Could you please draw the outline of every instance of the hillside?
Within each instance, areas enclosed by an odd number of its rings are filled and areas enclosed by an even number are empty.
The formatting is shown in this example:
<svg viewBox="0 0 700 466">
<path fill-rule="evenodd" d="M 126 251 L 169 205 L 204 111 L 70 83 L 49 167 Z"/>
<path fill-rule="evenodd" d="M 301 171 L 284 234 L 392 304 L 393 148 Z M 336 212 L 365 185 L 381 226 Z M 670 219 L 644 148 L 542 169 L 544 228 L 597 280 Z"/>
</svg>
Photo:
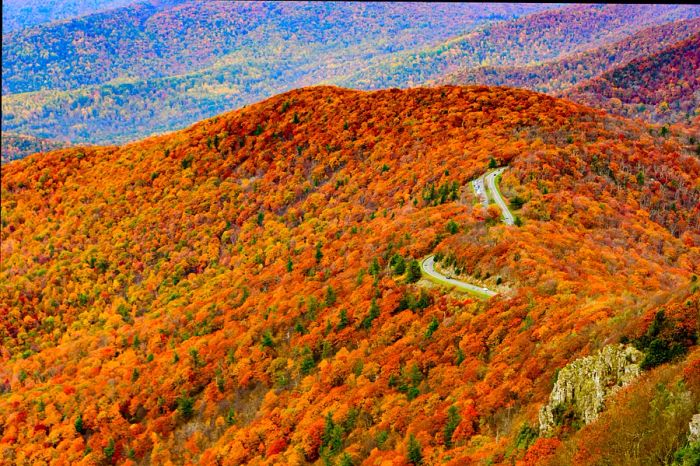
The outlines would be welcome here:
<svg viewBox="0 0 700 466">
<path fill-rule="evenodd" d="M 46 152 L 58 149 L 66 146 L 67 144 L 40 138 L 36 138 L 32 136 L 7 133 L 3 133 L 1 139 L 1 150 L 2 156 L 1 160 L 3 164 L 13 160 L 19 159 L 31 154 L 39 152 Z"/>
<path fill-rule="evenodd" d="M 563 100 L 513 88 L 449 87 L 361 92 L 323 86 L 296 90 L 202 122 L 186 130 L 122 146 L 65 149 L 27 158 L 2 167 L 2 268 L 0 272 L 0 458 L 13 464 L 35 464 L 53 459 L 73 463 L 280 464 L 332 463 L 403 464 L 421 454 L 425 464 L 489 461 L 499 463 L 577 454 L 582 465 L 591 458 L 575 448 L 582 431 L 567 423 L 553 438 L 538 438 L 531 428 L 561 366 L 605 346 L 650 332 L 650 317 L 664 306 L 670 324 L 689 329 L 683 338 L 664 331 L 657 337 L 673 347 L 676 358 L 647 373 L 646 379 L 670 386 L 683 376 L 690 397 L 700 397 L 700 381 L 682 375 L 700 357 L 688 335 L 697 335 L 699 301 L 696 282 L 700 260 L 700 159 L 682 149 L 688 141 Z M 409 263 L 432 252 L 451 259 L 465 274 L 508 285 L 510 292 L 485 301 L 450 292 L 397 272 L 398 257 Z M 519 206 L 520 227 L 500 225 L 472 194 L 469 181 L 484 173 L 491 158 L 509 167 L 499 183 L 504 196 Z M 681 411 L 676 424 L 654 438 L 661 444 L 674 446 L 685 433 L 687 412 Z"/>
<path fill-rule="evenodd" d="M 181 128 L 202 119 L 292 89 L 351 72 L 363 66 L 369 59 L 438 43 L 488 22 L 507 20 L 552 6 L 525 4 L 426 4 L 286 2 L 203 2 L 172 0 L 140 3 L 121 8 L 3 35 L 2 108 L 3 130 L 80 143 L 115 143 Z"/>
<path fill-rule="evenodd" d="M 599 48 L 569 55 L 554 61 L 522 66 L 491 66 L 465 69 L 437 79 L 435 83 L 459 85 L 475 84 L 517 87 L 555 95 L 563 92 L 577 84 L 596 77 L 617 67 L 625 65 L 635 59 L 647 57 L 688 38 L 700 32 L 700 19 L 690 19 L 648 28 L 614 43 L 604 45 Z"/>
<path fill-rule="evenodd" d="M 138 0 L 4 0 L 2 4 L 2 31 L 6 33 L 60 20 L 64 20 L 105 10 L 121 7 L 135 2 Z"/>
<path fill-rule="evenodd" d="M 690 5 L 614 5 L 575 5 L 528 15 L 516 20 L 489 25 L 438 45 L 399 54 L 386 60 L 378 59 L 356 73 L 336 78 L 328 82 L 344 86 L 375 89 L 395 86 L 404 87 L 432 81 L 462 70 L 488 66 L 523 66 L 553 61 L 563 56 L 595 49 L 621 40 L 630 35 L 647 28 L 675 21 L 700 17 L 700 9 Z"/>
<path fill-rule="evenodd" d="M 479 6 L 471 4 L 401 5 L 388 3 L 320 4 L 316 2 L 237 2 L 233 3 L 174 0 L 143 2 L 24 30 L 3 34 L 3 95 L 46 90 L 67 90 L 119 80 L 143 80 L 184 74 L 214 66 L 241 65 L 239 51 L 246 48 L 247 56 L 285 46 L 306 46 L 310 59 L 325 55 L 329 58 L 364 59 L 394 51 L 427 45 L 471 29 L 483 21 L 513 18 L 528 12 L 539 11 L 548 7 L 535 5 L 501 4 Z M 254 59 L 249 66 L 255 70 L 261 63 Z M 274 76 L 274 70 L 263 70 Z"/>
<path fill-rule="evenodd" d="M 604 109 L 623 116 L 633 116 L 640 115 L 650 121 L 657 123 L 673 123 L 678 122 L 689 123 L 700 114 L 700 31 L 690 38 L 670 46 L 655 54 L 634 60 L 628 64 L 609 71 L 587 82 L 582 83 L 566 92 L 565 96 L 578 102 Z"/>
</svg>

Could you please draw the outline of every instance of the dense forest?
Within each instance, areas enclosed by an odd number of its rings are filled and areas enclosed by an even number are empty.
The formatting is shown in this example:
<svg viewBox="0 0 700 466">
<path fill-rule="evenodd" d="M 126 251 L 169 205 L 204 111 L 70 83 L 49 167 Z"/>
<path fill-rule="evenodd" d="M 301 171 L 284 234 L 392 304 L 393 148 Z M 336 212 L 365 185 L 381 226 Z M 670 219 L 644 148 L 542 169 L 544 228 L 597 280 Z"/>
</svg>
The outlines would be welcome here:
<svg viewBox="0 0 700 466">
<path fill-rule="evenodd" d="M 645 54 L 651 54 L 697 31 L 697 22 L 684 21 L 700 16 L 700 9 L 690 5 L 613 5 L 449 4 L 214 2 L 179 2 L 173 0 L 135 5 L 3 34 L 2 130 L 78 143 L 119 143 L 180 128 L 222 112 L 241 107 L 290 89 L 322 83 L 365 89 L 421 85 L 441 80 L 445 76 L 477 69 L 478 80 L 452 81 L 455 85 L 473 83 L 515 85 L 550 92 L 593 77 Z M 527 76 L 509 76 L 507 81 L 493 80 L 489 72 L 494 66 L 527 70 Z"/>
<path fill-rule="evenodd" d="M 598 77 L 579 85 L 565 93 L 567 97 L 582 103 L 604 109 L 625 116 L 642 116 L 651 121 L 658 123 L 669 123 L 680 122 L 691 124 L 700 114 L 700 31 L 690 38 L 670 46 L 655 54 L 634 60 L 628 64 L 609 71 Z M 695 128 L 700 129 L 696 122 Z"/>
<path fill-rule="evenodd" d="M 13 464 L 351 464 L 648 464 L 683 453 L 688 422 L 700 400 L 700 350 L 696 347 L 700 312 L 700 154 L 693 136 L 672 128 L 655 128 L 568 101 L 524 90 L 481 86 L 363 92 L 323 86 L 295 90 L 199 123 L 185 130 L 117 147 L 74 147 L 28 157 L 3 166 L 0 295 L 0 459 Z M 551 434 L 539 432 L 536 419 L 562 367 L 609 344 L 633 343 L 644 355 L 640 380 L 615 393 L 598 422 L 585 425 L 562 411 Z M 486 301 L 440 288 L 413 274 L 409 263 L 436 252 L 467 274 L 505 284 L 509 290 Z M 520 219 L 516 226 L 505 226 L 492 208 L 482 208 L 468 182 L 494 166 L 508 166 L 499 187 Z"/>
<path fill-rule="evenodd" d="M 551 6 L 530 4 L 427 4 L 287 2 L 209 2 L 168 0 L 160 2 L 141 2 L 125 7 L 3 34 L 2 101 L 2 130 L 79 143 L 115 143 L 181 128 L 192 123 L 297 87 L 313 84 L 360 67 L 373 58 L 438 43 L 484 23 L 513 18 Z"/>
<path fill-rule="evenodd" d="M 380 59 L 355 73 L 332 80 L 335 84 L 353 87 L 377 89 L 394 86 L 404 87 L 416 85 L 443 77 L 459 70 L 490 66 L 522 66 L 552 61 L 564 56 L 593 49 L 619 41 L 629 35 L 647 28 L 675 21 L 696 18 L 700 15 L 700 9 L 689 5 L 573 5 L 569 7 L 528 15 L 518 19 L 486 26 L 433 47 L 398 54 L 385 61 Z"/>
<path fill-rule="evenodd" d="M 237 52 L 245 48 L 254 58 L 254 52 L 271 48 L 283 48 L 287 45 L 306 46 L 309 55 L 306 67 L 314 67 L 313 60 L 325 56 L 362 62 L 376 55 L 431 44 L 487 21 L 511 18 L 548 7 L 538 5 L 496 4 L 489 6 L 466 4 L 445 5 L 380 3 L 253 2 L 206 2 L 167 0 L 155 2 L 138 2 L 129 6 L 3 34 L 4 61 L 2 87 L 3 95 L 44 90 L 66 90 L 118 80 L 143 80 L 179 75 L 208 68 L 235 64 L 242 65 Z M 274 64 L 267 64 L 272 69 L 264 70 L 272 76 L 276 73 Z M 258 63 L 251 59 L 246 65 L 255 69 Z M 322 68 L 316 65 L 314 72 L 323 73 Z"/>
<path fill-rule="evenodd" d="M 139 0 L 4 0 L 2 4 L 2 26 L 3 34 L 59 20 L 64 20 L 105 10 L 121 7 L 134 3 Z"/>
<path fill-rule="evenodd" d="M 626 65 L 633 60 L 655 54 L 700 32 L 700 19 L 690 19 L 648 28 L 615 43 L 607 44 L 595 49 L 569 55 L 554 61 L 522 66 L 494 66 L 465 69 L 438 79 L 435 83 L 450 84 L 481 84 L 516 87 L 552 94 L 560 94 L 577 84 L 599 76 L 617 67 Z M 686 67 L 688 72 L 692 72 L 691 67 Z"/>
<path fill-rule="evenodd" d="M 38 138 L 32 136 L 8 133 L 2 133 L 1 142 L 2 163 L 21 158 L 34 153 L 41 152 L 46 152 L 68 146 L 62 142 Z"/>
</svg>

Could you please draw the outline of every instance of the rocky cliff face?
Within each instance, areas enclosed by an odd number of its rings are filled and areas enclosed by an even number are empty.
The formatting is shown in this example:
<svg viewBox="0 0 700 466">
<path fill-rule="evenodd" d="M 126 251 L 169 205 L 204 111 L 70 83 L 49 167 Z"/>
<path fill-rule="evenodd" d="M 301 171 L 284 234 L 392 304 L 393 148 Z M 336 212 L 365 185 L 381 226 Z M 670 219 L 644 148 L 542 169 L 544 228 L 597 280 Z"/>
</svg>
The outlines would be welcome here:
<svg viewBox="0 0 700 466">
<path fill-rule="evenodd" d="M 575 360 L 562 368 L 555 383 L 548 402 L 540 411 L 539 416 L 540 432 L 544 434 L 549 432 L 566 417 L 574 419 L 587 424 L 595 420 L 599 412 L 603 409 L 605 398 L 614 391 L 628 384 L 640 374 L 639 362 L 643 359 L 643 353 L 631 346 L 619 345 L 609 345 L 594 355 Z"/>
</svg>

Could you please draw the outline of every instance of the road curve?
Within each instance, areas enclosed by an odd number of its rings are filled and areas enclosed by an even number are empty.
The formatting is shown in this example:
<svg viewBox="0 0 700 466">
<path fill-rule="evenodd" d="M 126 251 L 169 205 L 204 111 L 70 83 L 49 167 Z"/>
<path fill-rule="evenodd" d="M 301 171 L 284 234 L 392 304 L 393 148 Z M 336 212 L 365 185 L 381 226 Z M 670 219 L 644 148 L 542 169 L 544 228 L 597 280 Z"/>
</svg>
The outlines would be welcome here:
<svg viewBox="0 0 700 466">
<path fill-rule="evenodd" d="M 473 293 L 478 295 L 491 297 L 497 294 L 496 292 L 487 288 L 478 286 L 447 277 L 438 272 L 434 268 L 434 255 L 430 255 L 421 261 L 421 268 L 424 273 L 433 278 L 443 283 L 452 285 L 461 290 Z"/>
<path fill-rule="evenodd" d="M 484 207 L 488 207 L 488 197 L 485 186 L 484 181 L 484 176 L 482 176 L 472 181 L 473 188 L 476 194 L 481 200 L 481 202 Z"/>
<path fill-rule="evenodd" d="M 495 181 L 498 175 L 499 175 L 506 169 L 503 167 L 485 175 L 486 182 L 494 200 L 502 212 L 504 223 L 508 225 L 514 225 L 514 218 L 500 194 L 496 185 Z"/>
<path fill-rule="evenodd" d="M 500 209 L 502 213 L 504 223 L 508 225 L 514 225 L 514 218 L 500 194 L 496 186 L 496 179 L 507 167 L 502 167 L 484 175 L 472 181 L 472 185 L 476 195 L 480 199 L 483 206 L 487 208 L 489 201 L 489 190 L 492 197 Z M 430 255 L 421 261 L 421 268 L 422 272 L 441 283 L 453 286 L 463 291 L 469 292 L 477 295 L 491 297 L 497 294 L 495 291 L 451 278 L 445 276 L 435 270 L 434 265 L 434 255 Z"/>
</svg>

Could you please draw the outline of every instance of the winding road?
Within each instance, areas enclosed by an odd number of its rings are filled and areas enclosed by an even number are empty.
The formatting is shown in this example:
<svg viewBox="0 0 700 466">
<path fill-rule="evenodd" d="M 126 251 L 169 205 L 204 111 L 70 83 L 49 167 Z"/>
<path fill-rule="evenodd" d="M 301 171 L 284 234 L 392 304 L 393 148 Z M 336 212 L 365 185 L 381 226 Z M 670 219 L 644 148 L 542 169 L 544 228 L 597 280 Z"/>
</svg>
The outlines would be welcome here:
<svg viewBox="0 0 700 466">
<path fill-rule="evenodd" d="M 453 286 L 461 290 L 473 293 L 479 295 L 491 297 L 497 294 L 496 292 L 484 287 L 481 287 L 447 277 L 438 272 L 434 268 L 434 255 L 430 255 L 421 262 L 421 268 L 424 273 L 441 283 Z"/>
<path fill-rule="evenodd" d="M 486 174 L 472 181 L 472 185 L 476 194 L 481 200 L 482 206 L 487 207 L 489 203 L 489 196 L 493 199 L 498 206 L 502 213 L 503 220 L 506 225 L 514 225 L 514 218 L 500 194 L 496 182 L 497 177 L 505 171 L 506 167 L 502 167 Z M 441 284 L 452 286 L 462 291 L 468 292 L 483 297 L 491 297 L 497 294 L 497 292 L 489 289 L 468 283 L 446 276 L 435 270 L 434 255 L 430 255 L 421 261 L 421 269 L 424 274 Z"/>
<path fill-rule="evenodd" d="M 514 225 L 514 218 L 512 214 L 509 210 L 505 202 L 501 196 L 495 181 L 498 176 L 505 170 L 505 166 L 485 175 L 485 177 L 489 190 L 494 200 L 502 212 L 504 223 L 507 225 Z"/>
</svg>

